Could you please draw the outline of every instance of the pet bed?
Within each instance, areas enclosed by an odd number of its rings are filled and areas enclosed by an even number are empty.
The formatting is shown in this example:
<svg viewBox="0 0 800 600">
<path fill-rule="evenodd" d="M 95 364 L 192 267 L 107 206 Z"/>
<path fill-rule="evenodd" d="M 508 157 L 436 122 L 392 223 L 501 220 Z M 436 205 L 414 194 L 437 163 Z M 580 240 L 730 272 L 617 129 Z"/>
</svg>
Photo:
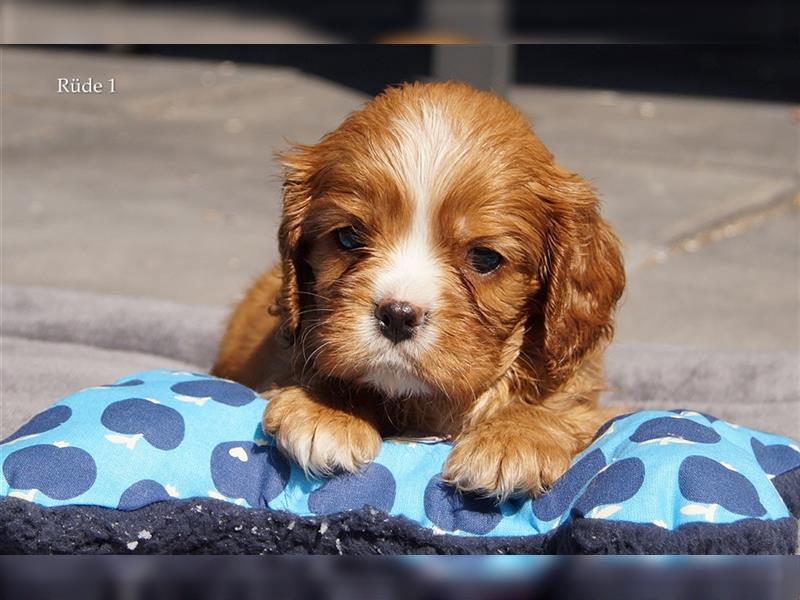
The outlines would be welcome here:
<svg viewBox="0 0 800 600">
<path fill-rule="evenodd" d="M 791 553 L 795 550 L 800 499 L 800 448 L 787 438 L 736 426 L 692 410 L 642 411 L 609 421 L 550 492 L 536 499 L 512 499 L 498 506 L 491 500 L 459 494 L 438 478 L 450 445 L 386 440 L 377 459 L 358 474 L 343 474 L 327 479 L 309 479 L 279 453 L 258 423 L 266 401 L 247 388 L 229 381 L 182 371 L 158 370 L 132 374 L 110 385 L 81 390 L 36 416 L 0 444 L 0 552 L 177 552 L 486 553 L 491 552 L 676 553 Z"/>
</svg>

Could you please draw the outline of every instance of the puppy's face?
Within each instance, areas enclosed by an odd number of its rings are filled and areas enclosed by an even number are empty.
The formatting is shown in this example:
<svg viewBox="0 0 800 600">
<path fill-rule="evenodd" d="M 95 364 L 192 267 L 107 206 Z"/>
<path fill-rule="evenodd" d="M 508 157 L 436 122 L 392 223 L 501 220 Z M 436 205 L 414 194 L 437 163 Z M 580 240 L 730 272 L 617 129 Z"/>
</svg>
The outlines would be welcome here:
<svg viewBox="0 0 800 600">
<path fill-rule="evenodd" d="M 467 406 L 503 375 L 539 360 L 545 373 L 548 297 L 559 293 L 548 280 L 559 262 L 575 262 L 564 254 L 587 249 L 561 247 L 574 241 L 565 238 L 584 224 L 569 220 L 595 218 L 594 199 L 578 179 L 560 170 L 519 113 L 500 98 L 457 84 L 407 86 L 384 93 L 315 146 L 301 147 L 284 159 L 288 166 L 281 240 L 285 283 L 282 301 L 290 327 L 295 331 L 300 376 L 321 375 L 356 383 L 396 399 L 417 395 Z M 586 208 L 592 213 L 580 216 L 577 209 Z"/>
</svg>

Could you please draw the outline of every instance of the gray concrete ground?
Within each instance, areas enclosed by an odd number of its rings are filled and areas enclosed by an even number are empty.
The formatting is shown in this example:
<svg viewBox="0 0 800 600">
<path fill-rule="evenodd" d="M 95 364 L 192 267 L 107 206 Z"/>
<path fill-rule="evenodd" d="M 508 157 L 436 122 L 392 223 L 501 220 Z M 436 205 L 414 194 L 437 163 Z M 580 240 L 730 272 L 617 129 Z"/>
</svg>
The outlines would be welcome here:
<svg viewBox="0 0 800 600">
<path fill-rule="evenodd" d="M 213 44 L 220 43 L 253 44 L 289 44 L 334 43 L 339 41 L 335 36 L 287 18 L 274 12 L 237 12 L 235 6 L 211 6 L 207 4 L 182 6 L 161 6 L 157 4 L 122 2 L 92 2 L 53 0 L 3 0 L 0 4 L 0 42 L 7 44 L 152 44 L 166 43 L 177 44 Z"/>
<path fill-rule="evenodd" d="M 275 229 L 279 206 L 279 183 L 271 155 L 291 140 L 312 143 L 367 99 L 361 93 L 295 70 L 193 61 L 6 48 L 2 52 L 2 282 L 165 298 L 187 303 L 219 305 L 233 302 L 251 278 L 276 257 Z M 536 130 L 563 164 L 592 179 L 604 202 L 604 211 L 624 240 L 629 284 L 619 316 L 618 341 L 734 349 L 800 349 L 800 204 L 798 200 L 798 126 L 796 108 L 782 104 L 526 86 L 512 88 L 509 97 L 531 117 Z M 98 80 L 116 79 L 116 95 L 57 95 L 57 77 L 92 77 Z"/>
</svg>

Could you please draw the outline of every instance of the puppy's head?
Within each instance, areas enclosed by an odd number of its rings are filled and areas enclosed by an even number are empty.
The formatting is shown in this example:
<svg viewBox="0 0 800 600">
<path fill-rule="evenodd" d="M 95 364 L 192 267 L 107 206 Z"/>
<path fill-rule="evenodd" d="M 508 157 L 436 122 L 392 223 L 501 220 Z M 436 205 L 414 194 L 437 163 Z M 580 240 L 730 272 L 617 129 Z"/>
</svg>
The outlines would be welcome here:
<svg viewBox="0 0 800 600">
<path fill-rule="evenodd" d="M 285 284 L 280 302 L 297 350 L 300 375 L 330 377 L 374 389 L 389 397 L 429 396 L 432 402 L 449 400 L 466 406 L 500 378 L 512 373 L 548 387 L 568 379 L 586 353 L 611 334 L 613 309 L 623 287 L 623 272 L 616 238 L 598 215 L 596 197 L 580 178 L 559 168 L 530 128 L 525 118 L 504 99 L 457 83 L 407 85 L 385 91 L 314 146 L 298 146 L 282 157 L 286 170 L 280 242 Z"/>
</svg>

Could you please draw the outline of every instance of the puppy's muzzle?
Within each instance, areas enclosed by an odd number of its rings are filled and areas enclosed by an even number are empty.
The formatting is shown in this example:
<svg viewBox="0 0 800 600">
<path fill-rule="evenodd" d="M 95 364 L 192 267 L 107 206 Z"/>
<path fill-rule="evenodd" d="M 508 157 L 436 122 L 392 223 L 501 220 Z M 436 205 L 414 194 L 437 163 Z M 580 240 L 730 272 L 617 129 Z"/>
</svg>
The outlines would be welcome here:
<svg viewBox="0 0 800 600">
<path fill-rule="evenodd" d="M 381 334 L 396 344 L 411 338 L 422 323 L 424 315 L 422 309 L 408 302 L 402 302 L 394 300 L 388 300 L 379 304 L 375 311 L 375 315 Z"/>
</svg>

